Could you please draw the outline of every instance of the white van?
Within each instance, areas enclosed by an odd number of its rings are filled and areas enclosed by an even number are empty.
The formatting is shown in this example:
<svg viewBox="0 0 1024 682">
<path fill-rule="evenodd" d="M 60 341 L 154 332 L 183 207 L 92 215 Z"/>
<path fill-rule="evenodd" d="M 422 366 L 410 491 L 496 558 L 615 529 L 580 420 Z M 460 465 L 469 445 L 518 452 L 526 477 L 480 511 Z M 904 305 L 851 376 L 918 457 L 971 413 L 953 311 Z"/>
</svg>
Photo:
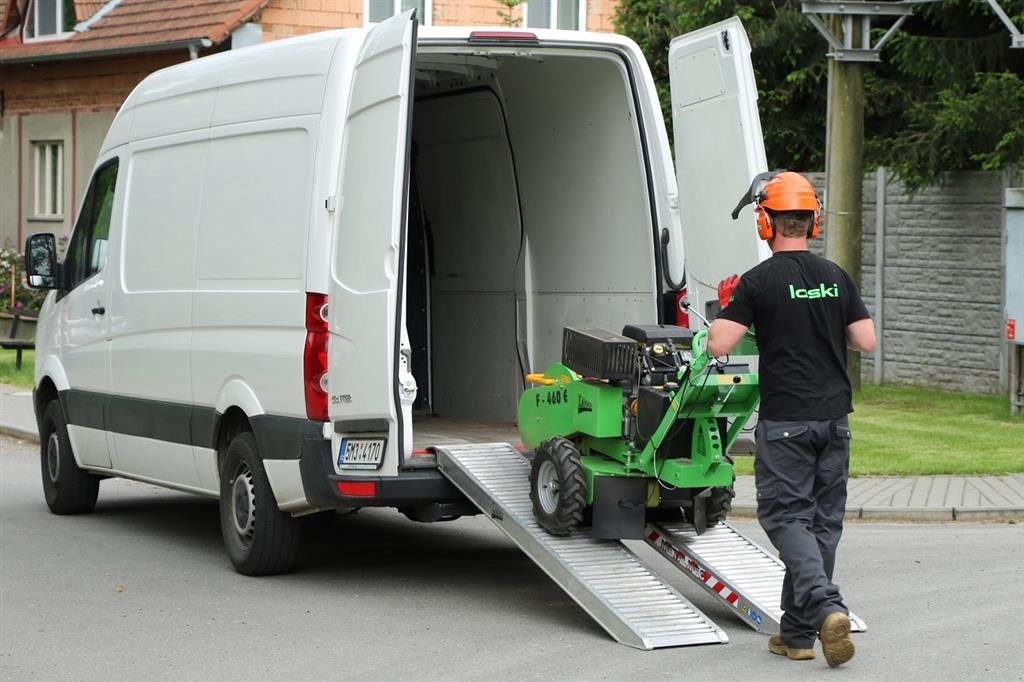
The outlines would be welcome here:
<svg viewBox="0 0 1024 682">
<path fill-rule="evenodd" d="M 391 505 L 424 522 L 473 512 L 465 499 L 438 471 L 430 446 L 511 434 L 524 375 L 559 360 L 563 325 L 617 328 L 631 322 L 674 322 L 685 247 L 690 301 L 712 300 L 715 282 L 767 256 L 751 223 L 728 218 L 736 198 L 765 165 L 747 37 L 735 18 L 673 42 L 671 52 L 677 179 L 654 84 L 639 47 L 622 36 L 576 32 L 419 27 L 409 12 L 367 29 L 331 31 L 204 58 L 154 73 L 131 93 L 106 136 L 63 263 L 57 263 L 53 235 L 32 235 L 27 244 L 30 283 L 51 292 L 38 324 L 35 392 L 46 503 L 57 514 L 91 511 L 101 477 L 120 476 L 221 499 L 221 525 L 231 561 L 242 574 L 267 574 L 290 569 L 299 543 L 296 517 L 321 510 Z"/>
</svg>

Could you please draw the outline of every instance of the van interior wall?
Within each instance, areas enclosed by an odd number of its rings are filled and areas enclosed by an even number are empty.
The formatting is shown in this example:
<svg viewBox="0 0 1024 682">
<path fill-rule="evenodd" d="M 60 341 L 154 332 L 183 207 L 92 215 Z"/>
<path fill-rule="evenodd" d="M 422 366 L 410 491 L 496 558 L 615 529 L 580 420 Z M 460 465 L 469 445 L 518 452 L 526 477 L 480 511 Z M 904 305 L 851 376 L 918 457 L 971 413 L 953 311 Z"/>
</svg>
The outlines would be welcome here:
<svg viewBox="0 0 1024 682">
<path fill-rule="evenodd" d="M 467 76 L 451 83 L 452 63 L 447 61 L 425 81 L 449 81 L 434 93 L 422 83 L 414 110 L 414 197 L 409 231 L 424 230 L 430 286 L 420 305 L 410 290 L 407 322 L 412 339 L 416 325 L 429 326 L 431 412 L 438 416 L 462 420 L 513 421 L 524 372 L 539 371 L 560 360 L 563 326 L 596 326 L 619 332 L 625 323 L 658 322 L 651 206 L 636 110 L 624 64 L 618 57 L 605 53 L 563 50 L 543 57 L 505 55 L 485 60 L 476 55 L 466 59 Z M 414 281 L 416 254 L 409 255 L 410 288 Z M 418 54 L 418 70 L 425 73 L 429 58 Z M 427 369 L 416 375 L 422 391 Z M 409 234 L 410 249 L 417 249 L 415 235 Z M 412 308 L 424 305 L 430 314 Z"/>
<path fill-rule="evenodd" d="M 423 210 L 422 220 L 411 216 L 409 229 L 424 229 L 430 282 L 427 300 L 430 321 L 424 320 L 422 311 L 407 310 L 408 325 L 429 323 L 429 374 L 432 413 L 440 417 L 481 421 L 513 421 L 521 382 L 516 340 L 516 275 L 522 232 L 516 192 L 516 181 L 502 109 L 493 89 L 483 88 L 417 100 L 414 113 L 414 174 L 418 197 Z M 427 377 L 416 376 L 421 388 Z M 415 255 L 410 257 L 410 272 L 413 268 Z"/>
<path fill-rule="evenodd" d="M 617 333 L 627 323 L 658 323 L 651 200 L 636 108 L 623 59 L 611 53 L 577 50 L 536 58 L 510 59 L 502 63 L 498 77 L 507 108 L 508 125 L 516 162 L 526 238 L 527 305 L 529 313 L 529 362 L 531 371 L 542 371 L 561 358 L 562 329 L 566 326 L 601 327 Z"/>
</svg>

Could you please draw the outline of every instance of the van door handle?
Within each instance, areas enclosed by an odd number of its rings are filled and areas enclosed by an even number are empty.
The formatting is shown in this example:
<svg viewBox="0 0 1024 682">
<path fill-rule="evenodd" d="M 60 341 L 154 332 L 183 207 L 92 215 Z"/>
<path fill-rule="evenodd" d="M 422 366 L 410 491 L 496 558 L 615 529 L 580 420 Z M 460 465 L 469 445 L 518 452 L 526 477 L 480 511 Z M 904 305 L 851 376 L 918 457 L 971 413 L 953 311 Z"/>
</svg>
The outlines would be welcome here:
<svg viewBox="0 0 1024 682">
<path fill-rule="evenodd" d="M 101 315 L 105 314 L 105 307 L 101 306 L 98 306 L 91 309 L 92 314 L 95 315 Z"/>
</svg>

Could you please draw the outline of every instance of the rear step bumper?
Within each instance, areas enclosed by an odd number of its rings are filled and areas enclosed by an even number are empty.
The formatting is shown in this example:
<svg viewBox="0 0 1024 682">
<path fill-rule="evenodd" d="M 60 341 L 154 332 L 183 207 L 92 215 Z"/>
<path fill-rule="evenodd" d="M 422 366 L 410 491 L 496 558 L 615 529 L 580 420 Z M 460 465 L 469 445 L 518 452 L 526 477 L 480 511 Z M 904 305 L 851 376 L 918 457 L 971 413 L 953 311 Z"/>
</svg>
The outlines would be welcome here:
<svg viewBox="0 0 1024 682">
<path fill-rule="evenodd" d="M 364 507 L 416 507 L 436 502 L 447 503 L 469 503 L 464 495 L 435 468 L 402 469 L 395 477 L 337 475 L 332 465 L 332 454 L 329 442 L 321 441 L 306 444 L 302 451 L 300 469 L 306 498 L 311 505 L 322 509 Z"/>
</svg>

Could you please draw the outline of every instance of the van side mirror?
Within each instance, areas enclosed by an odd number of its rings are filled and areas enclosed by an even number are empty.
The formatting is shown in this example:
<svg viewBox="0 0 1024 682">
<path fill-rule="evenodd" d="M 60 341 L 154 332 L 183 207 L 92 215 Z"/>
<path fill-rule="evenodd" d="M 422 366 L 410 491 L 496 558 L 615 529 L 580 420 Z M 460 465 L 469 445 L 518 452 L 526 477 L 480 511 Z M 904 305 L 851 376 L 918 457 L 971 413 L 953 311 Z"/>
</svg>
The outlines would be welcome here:
<svg viewBox="0 0 1024 682">
<path fill-rule="evenodd" d="M 56 240 L 52 233 L 30 235 L 26 241 L 25 256 L 25 271 L 27 275 L 27 285 L 34 289 L 55 289 L 59 288 Z"/>
</svg>

